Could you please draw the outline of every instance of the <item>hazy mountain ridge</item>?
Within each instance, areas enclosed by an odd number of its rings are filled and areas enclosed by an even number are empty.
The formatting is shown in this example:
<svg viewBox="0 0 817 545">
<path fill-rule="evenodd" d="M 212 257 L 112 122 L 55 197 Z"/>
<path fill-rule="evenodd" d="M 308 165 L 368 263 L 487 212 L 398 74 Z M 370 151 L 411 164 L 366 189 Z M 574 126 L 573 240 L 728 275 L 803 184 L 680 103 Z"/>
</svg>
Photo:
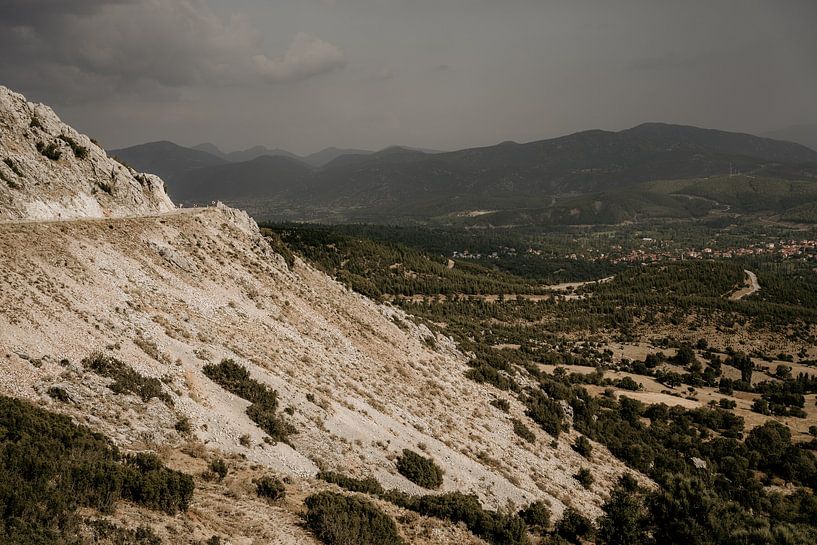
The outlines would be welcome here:
<svg viewBox="0 0 817 545">
<path fill-rule="evenodd" d="M 395 146 L 374 153 L 340 155 L 318 169 L 297 168 L 289 162 L 237 163 L 189 170 L 172 181 L 170 193 L 186 202 L 204 202 L 221 198 L 251 209 L 263 218 L 286 216 L 292 219 L 344 218 L 362 220 L 382 217 L 428 218 L 473 210 L 503 210 L 550 206 L 554 197 L 607 192 L 653 180 L 702 178 L 740 172 L 785 179 L 817 179 L 817 152 L 800 145 L 745 134 L 659 123 L 648 123 L 618 132 L 589 130 L 557 138 L 521 144 L 506 142 L 493 146 L 432 154 Z"/>
<path fill-rule="evenodd" d="M 770 138 L 797 143 L 803 145 L 812 149 L 817 150 L 817 123 L 805 124 L 796 125 L 785 128 L 767 132 L 761 135 Z"/>
</svg>

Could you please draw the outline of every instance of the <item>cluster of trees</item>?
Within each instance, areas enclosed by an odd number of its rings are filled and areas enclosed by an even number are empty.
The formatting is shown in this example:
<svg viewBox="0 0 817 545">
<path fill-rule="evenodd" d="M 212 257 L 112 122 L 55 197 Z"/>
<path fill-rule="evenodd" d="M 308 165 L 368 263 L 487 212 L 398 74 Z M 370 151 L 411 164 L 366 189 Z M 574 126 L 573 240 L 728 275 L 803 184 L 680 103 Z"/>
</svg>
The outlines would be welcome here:
<svg viewBox="0 0 817 545">
<path fill-rule="evenodd" d="M 453 268 L 449 268 L 447 258 L 427 254 L 419 250 L 397 243 L 372 240 L 345 235 L 328 228 L 312 227 L 303 227 L 298 229 L 268 229 L 275 243 L 279 240 L 323 270 L 362 294 L 375 298 L 387 294 L 396 296 L 516 293 L 537 293 L 543 291 L 526 280 L 482 265 L 460 261 Z"/>
<path fill-rule="evenodd" d="M 70 418 L 50 412 L 17 399 L 0 396 L 0 513 L 0 542 L 24 545 L 47 543 L 62 545 L 74 544 L 76 531 L 84 521 L 78 512 L 82 508 L 90 508 L 105 513 L 113 512 L 119 499 L 127 499 L 148 508 L 172 514 L 187 509 L 195 488 L 191 476 L 165 468 L 156 455 L 143 453 L 125 456 L 106 438 L 72 422 Z"/>
</svg>

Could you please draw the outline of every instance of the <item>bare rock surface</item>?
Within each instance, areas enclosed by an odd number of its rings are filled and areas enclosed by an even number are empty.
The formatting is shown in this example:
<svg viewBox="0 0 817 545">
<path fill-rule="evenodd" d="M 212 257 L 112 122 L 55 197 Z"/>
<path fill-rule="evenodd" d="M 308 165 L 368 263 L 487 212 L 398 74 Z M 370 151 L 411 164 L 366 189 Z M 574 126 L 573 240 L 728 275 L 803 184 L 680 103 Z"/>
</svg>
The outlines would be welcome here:
<svg viewBox="0 0 817 545">
<path fill-rule="evenodd" d="M 163 181 L 155 175 L 139 173 L 107 156 L 106 152 L 89 138 L 63 123 L 49 106 L 29 102 L 21 95 L 0 85 L 0 220 L 44 220 L 141 215 L 171 211 L 175 207 L 165 193 Z"/>
</svg>

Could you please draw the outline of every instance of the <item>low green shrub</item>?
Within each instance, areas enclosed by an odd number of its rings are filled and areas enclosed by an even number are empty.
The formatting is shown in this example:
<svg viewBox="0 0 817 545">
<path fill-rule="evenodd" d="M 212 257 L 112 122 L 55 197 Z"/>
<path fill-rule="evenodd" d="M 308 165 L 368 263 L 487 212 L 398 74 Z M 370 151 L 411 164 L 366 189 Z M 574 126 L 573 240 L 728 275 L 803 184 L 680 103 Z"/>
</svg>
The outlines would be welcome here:
<svg viewBox="0 0 817 545">
<path fill-rule="evenodd" d="M 319 539 L 328 545 L 404 545 L 404 541 L 400 536 L 394 520 L 369 501 L 359 497 L 343 495 L 331 492 L 322 492 L 306 498 L 305 503 L 307 508 L 306 523 Z"/>
<path fill-rule="evenodd" d="M 483 509 L 477 496 L 455 492 L 436 495 L 412 496 L 396 491 L 389 491 L 383 498 L 399 506 L 416 512 L 423 515 L 450 521 L 454 523 L 463 522 L 473 534 L 484 539 L 493 545 L 521 545 L 527 543 L 526 532 L 527 527 L 523 519 L 516 515 L 507 515 Z"/>
<path fill-rule="evenodd" d="M 158 457 L 151 453 L 140 453 L 125 457 L 126 463 L 122 481 L 122 497 L 155 510 L 159 510 L 172 515 L 179 511 L 186 511 L 192 496 L 194 485 L 192 478 L 188 475 L 164 467 Z"/>
<path fill-rule="evenodd" d="M 224 479 L 228 473 L 228 467 L 225 461 L 221 458 L 216 458 L 210 462 L 208 466 L 209 471 L 220 481 Z"/>
<path fill-rule="evenodd" d="M 396 466 L 399 473 L 417 485 L 429 489 L 437 489 L 442 485 L 443 479 L 443 473 L 441 468 L 435 464 L 433 459 L 424 457 L 417 453 L 408 449 L 404 449 L 402 455 L 397 459 Z"/>
<path fill-rule="evenodd" d="M 363 479 L 357 479 L 335 472 L 322 472 L 318 473 L 318 478 L 341 487 L 349 491 L 365 493 L 376 495 L 384 494 L 385 491 L 378 481 L 372 477 L 368 477 Z"/>
<path fill-rule="evenodd" d="M 510 410 L 510 404 L 508 400 L 501 398 L 491 400 L 490 404 L 495 407 L 506 413 Z"/>
<path fill-rule="evenodd" d="M 574 477 L 585 489 L 589 489 L 592 485 L 594 481 L 592 474 L 588 468 L 581 468 Z"/>
<path fill-rule="evenodd" d="M 572 446 L 573 449 L 582 456 L 586 458 L 590 458 L 592 451 L 592 445 L 586 436 L 580 435 L 576 440 Z"/>
<path fill-rule="evenodd" d="M 83 146 L 78 143 L 72 138 L 66 135 L 61 135 L 57 138 L 67 143 L 71 148 L 76 158 L 83 159 L 88 158 L 89 151 L 87 147 Z"/>
<path fill-rule="evenodd" d="M 557 524 L 555 530 L 556 534 L 569 542 L 579 544 L 581 539 L 589 535 L 593 531 L 593 527 L 591 523 L 588 519 L 572 508 L 567 508 L 562 517 Z"/>
<path fill-rule="evenodd" d="M 53 386 L 48 389 L 47 393 L 50 397 L 61 402 L 66 403 L 71 401 L 70 396 L 64 388 L 57 386 Z"/>
<path fill-rule="evenodd" d="M 23 177 L 23 173 L 12 159 L 7 157 L 3 161 L 14 173 L 16 175 L 19 177 Z"/>
<path fill-rule="evenodd" d="M 60 159 L 62 153 L 55 141 L 48 144 L 40 141 L 36 145 L 36 149 L 44 156 L 51 160 L 56 161 Z"/>
<path fill-rule="evenodd" d="M 564 412 L 559 402 L 540 391 L 535 391 L 525 399 L 527 407 L 526 414 L 544 430 L 555 438 L 557 438 L 561 432 L 563 425 Z"/>
<path fill-rule="evenodd" d="M 192 430 L 192 426 L 190 421 L 188 417 L 182 415 L 177 421 L 174 425 L 174 429 L 179 433 L 185 435 L 189 434 Z"/>
<path fill-rule="evenodd" d="M 518 515 L 528 526 L 536 529 L 539 533 L 543 533 L 550 527 L 551 512 L 547 505 L 541 501 L 535 501 L 520 511 Z"/>
<path fill-rule="evenodd" d="M 512 419 L 513 429 L 514 433 L 518 436 L 524 440 L 529 443 L 534 443 L 536 439 L 535 435 L 523 422 L 518 419 Z"/>
<path fill-rule="evenodd" d="M 295 433 L 295 428 L 280 417 L 277 413 L 278 405 L 277 392 L 269 388 L 265 385 L 251 378 L 248 369 L 226 358 L 218 365 L 206 365 L 203 369 L 204 374 L 227 391 L 253 403 L 245 410 L 248 417 L 275 441 L 285 441 L 288 435 Z"/>
<path fill-rule="evenodd" d="M 138 396 L 145 402 L 156 398 L 171 406 L 173 405 L 173 400 L 163 389 L 160 379 L 146 377 L 137 372 L 116 358 L 99 353 L 96 353 L 82 361 L 84 367 L 104 377 L 115 380 L 109 387 L 116 394 L 133 394 Z"/>
<path fill-rule="evenodd" d="M 269 501 L 276 501 L 283 498 L 285 495 L 285 485 L 280 479 L 268 476 L 264 476 L 254 481 L 256 486 L 256 492 L 258 496 Z"/>
</svg>

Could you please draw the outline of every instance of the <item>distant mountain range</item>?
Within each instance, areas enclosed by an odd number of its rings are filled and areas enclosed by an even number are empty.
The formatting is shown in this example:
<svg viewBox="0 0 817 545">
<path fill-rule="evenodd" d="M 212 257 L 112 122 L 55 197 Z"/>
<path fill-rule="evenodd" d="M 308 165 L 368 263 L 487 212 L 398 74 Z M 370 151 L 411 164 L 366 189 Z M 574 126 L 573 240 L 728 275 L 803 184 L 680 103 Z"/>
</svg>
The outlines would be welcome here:
<svg viewBox="0 0 817 545">
<path fill-rule="evenodd" d="M 185 203 L 207 202 L 218 199 L 247 208 L 260 219 L 288 219 L 332 221 L 426 221 L 432 218 L 483 217 L 485 211 L 500 211 L 508 217 L 518 217 L 518 210 L 544 210 L 582 195 L 611 194 L 655 180 L 697 179 L 740 174 L 766 178 L 817 182 L 817 152 L 803 145 L 745 134 L 658 123 L 647 123 L 619 132 L 589 130 L 558 138 L 522 144 L 507 142 L 492 146 L 440 153 L 394 147 L 375 152 L 355 150 L 327 150 L 302 159 L 276 149 L 244 161 L 230 161 L 231 154 L 216 156 L 212 144 L 195 148 L 170 147 L 165 141 L 111 152 L 140 169 L 154 171 L 166 179 L 172 198 Z M 637 202 L 662 202 L 661 209 L 680 199 L 667 195 L 642 197 Z M 572 214 L 536 212 L 535 217 L 568 221 Z M 609 216 L 619 219 L 626 213 Z"/>
</svg>

